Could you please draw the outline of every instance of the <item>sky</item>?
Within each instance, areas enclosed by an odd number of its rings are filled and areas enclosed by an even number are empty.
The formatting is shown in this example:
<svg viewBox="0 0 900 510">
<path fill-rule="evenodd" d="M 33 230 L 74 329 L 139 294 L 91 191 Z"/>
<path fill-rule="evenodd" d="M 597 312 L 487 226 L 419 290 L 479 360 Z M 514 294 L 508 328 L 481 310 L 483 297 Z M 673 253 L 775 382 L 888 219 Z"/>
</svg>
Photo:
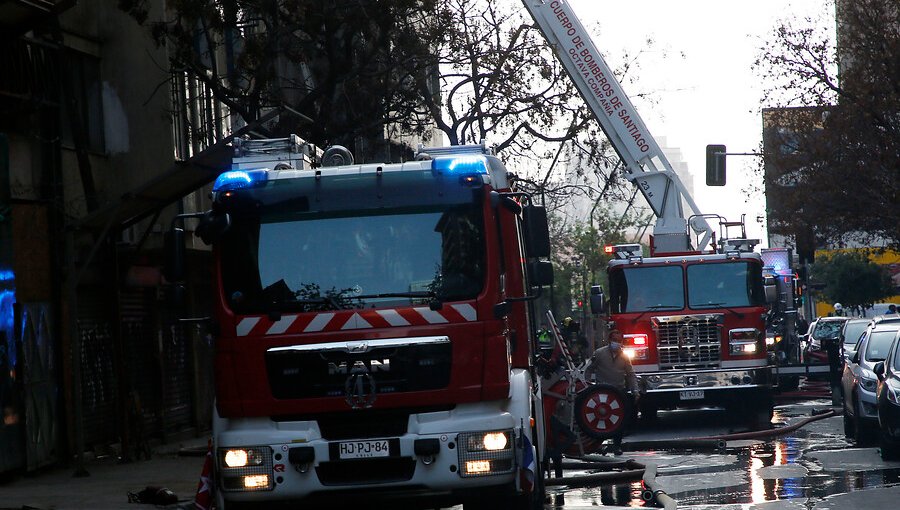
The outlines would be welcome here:
<svg viewBox="0 0 900 510">
<path fill-rule="evenodd" d="M 762 194 L 747 194 L 752 180 L 758 180 L 759 158 L 754 156 L 727 156 L 727 184 L 723 187 L 706 187 L 705 182 L 705 149 L 707 144 L 726 144 L 728 153 L 758 152 L 762 133 L 761 108 L 764 88 L 759 72 L 751 68 L 780 18 L 815 17 L 824 10 L 823 0 L 756 0 L 752 2 L 729 0 L 642 0 L 627 2 L 608 0 L 568 0 L 569 4 L 594 38 L 594 43 L 612 68 L 620 66 L 625 51 L 633 55 L 646 48 L 646 39 L 653 38 L 654 46 L 640 56 L 640 68 L 633 77 L 638 81 L 622 85 L 655 138 L 666 137 L 666 146 L 679 148 L 694 178 L 694 199 L 702 212 L 720 214 L 730 221 L 737 221 L 745 212 L 748 237 L 761 239 L 765 247 L 765 226 L 756 219 L 764 216 L 765 204 Z M 637 94 L 653 94 L 653 102 L 642 100 Z"/>
</svg>

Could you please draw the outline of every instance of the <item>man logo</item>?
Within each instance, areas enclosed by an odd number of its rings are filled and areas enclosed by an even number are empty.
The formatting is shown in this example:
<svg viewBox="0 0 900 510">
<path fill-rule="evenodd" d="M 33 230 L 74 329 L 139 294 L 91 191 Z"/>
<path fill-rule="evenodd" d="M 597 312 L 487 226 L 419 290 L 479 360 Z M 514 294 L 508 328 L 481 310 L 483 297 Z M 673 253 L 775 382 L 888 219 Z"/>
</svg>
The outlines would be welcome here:
<svg viewBox="0 0 900 510">
<path fill-rule="evenodd" d="M 361 368 L 354 367 L 350 375 L 345 382 L 345 400 L 352 409 L 364 409 L 372 407 L 376 398 L 376 386 L 374 378 L 364 366 Z"/>
<path fill-rule="evenodd" d="M 352 362 L 352 367 L 348 362 L 344 361 L 338 363 L 328 362 L 328 375 L 348 374 L 358 370 L 362 370 L 368 372 L 390 372 L 390 359 L 386 358 L 381 360 L 375 359 L 365 361 L 359 360 Z"/>
</svg>

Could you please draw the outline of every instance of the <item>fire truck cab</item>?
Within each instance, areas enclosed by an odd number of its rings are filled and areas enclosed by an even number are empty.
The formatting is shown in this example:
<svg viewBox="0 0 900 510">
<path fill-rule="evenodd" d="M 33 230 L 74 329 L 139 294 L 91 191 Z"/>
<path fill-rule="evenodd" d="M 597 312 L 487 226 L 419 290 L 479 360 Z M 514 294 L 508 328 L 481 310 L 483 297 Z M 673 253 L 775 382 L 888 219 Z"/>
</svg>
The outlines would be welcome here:
<svg viewBox="0 0 900 510">
<path fill-rule="evenodd" d="M 722 253 L 689 254 L 673 256 L 643 257 L 639 245 L 623 245 L 609 248 L 617 257 L 608 264 L 609 296 L 601 306 L 608 315 L 611 324 L 625 335 L 624 349 L 641 379 L 645 396 L 640 400 L 644 416 L 652 416 L 661 408 L 718 406 L 738 412 L 753 425 L 765 425 L 771 419 L 772 401 L 772 377 L 765 346 L 765 318 L 768 301 L 772 299 L 773 289 L 764 284 L 760 254 L 731 248 Z M 751 247 L 753 242 L 723 244 L 730 248 Z"/>
<path fill-rule="evenodd" d="M 233 169 L 221 174 L 212 188 L 213 209 L 204 214 L 196 233 L 212 246 L 214 257 L 216 402 L 213 423 L 214 471 L 218 509 L 311 500 L 326 505 L 363 496 L 366 502 L 407 497 L 439 504 L 539 506 L 543 499 L 540 466 L 544 445 L 540 383 L 532 368 L 535 340 L 531 301 L 551 280 L 546 213 L 524 194 L 512 191 L 506 167 L 486 144 L 420 149 L 414 161 L 394 164 L 356 164 L 345 148 L 327 149 L 318 161 L 300 139 L 294 138 L 236 142 Z"/>
</svg>

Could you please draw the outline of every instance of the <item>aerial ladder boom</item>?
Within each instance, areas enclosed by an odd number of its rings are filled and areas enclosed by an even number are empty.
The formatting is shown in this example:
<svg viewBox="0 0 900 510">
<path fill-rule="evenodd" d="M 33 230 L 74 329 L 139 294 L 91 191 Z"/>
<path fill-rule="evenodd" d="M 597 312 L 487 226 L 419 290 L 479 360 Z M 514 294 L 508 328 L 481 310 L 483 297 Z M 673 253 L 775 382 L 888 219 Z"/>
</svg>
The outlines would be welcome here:
<svg viewBox="0 0 900 510">
<path fill-rule="evenodd" d="M 702 251 L 710 244 L 713 232 L 646 126 L 570 6 L 564 0 L 522 0 L 525 6 L 564 67 L 625 165 L 625 176 L 640 190 L 657 218 L 654 228 L 654 252 L 659 253 L 693 251 L 682 204 L 682 198 L 692 212 L 691 228 L 700 238 L 696 249 Z"/>
</svg>

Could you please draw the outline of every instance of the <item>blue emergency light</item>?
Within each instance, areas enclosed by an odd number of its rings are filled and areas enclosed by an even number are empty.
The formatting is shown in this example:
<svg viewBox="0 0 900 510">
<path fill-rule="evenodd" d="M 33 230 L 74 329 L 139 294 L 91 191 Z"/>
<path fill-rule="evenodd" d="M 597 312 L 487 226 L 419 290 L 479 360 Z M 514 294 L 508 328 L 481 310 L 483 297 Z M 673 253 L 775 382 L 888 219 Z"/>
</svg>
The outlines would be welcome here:
<svg viewBox="0 0 900 510">
<path fill-rule="evenodd" d="M 468 155 L 466 156 L 453 156 L 437 157 L 432 160 L 432 172 L 436 174 L 449 174 L 462 176 L 469 175 L 482 175 L 488 173 L 488 163 L 485 157 L 479 156 Z"/>
<path fill-rule="evenodd" d="M 254 170 L 240 170 L 226 171 L 218 176 L 213 186 L 213 192 L 220 192 L 239 189 L 249 188 L 259 186 L 267 182 L 268 178 L 268 171 L 265 169 L 258 169 Z"/>
</svg>

